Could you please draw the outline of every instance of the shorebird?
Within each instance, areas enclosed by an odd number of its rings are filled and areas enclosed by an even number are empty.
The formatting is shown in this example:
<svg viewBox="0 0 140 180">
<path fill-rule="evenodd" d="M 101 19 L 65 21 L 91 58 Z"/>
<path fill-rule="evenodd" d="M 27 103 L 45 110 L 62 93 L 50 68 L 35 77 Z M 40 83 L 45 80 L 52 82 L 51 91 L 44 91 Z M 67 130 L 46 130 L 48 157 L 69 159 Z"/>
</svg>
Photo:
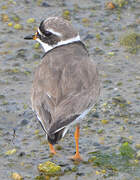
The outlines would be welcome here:
<svg viewBox="0 0 140 180">
<path fill-rule="evenodd" d="M 24 39 L 31 40 L 31 39 L 36 40 L 44 47 L 45 53 L 42 58 L 41 64 L 37 67 L 34 78 L 33 83 L 31 99 L 33 112 L 35 111 L 38 119 L 42 126 L 46 134 L 48 140 L 51 153 L 56 154 L 53 144 L 54 146 L 67 132 L 71 125 L 76 125 L 75 137 L 76 147 L 76 152 L 72 159 L 75 160 L 80 160 L 82 159 L 79 152 L 79 134 L 80 122 L 88 113 L 95 104 L 99 95 L 100 89 L 100 85 L 98 71 L 96 65 L 90 57 L 86 48 L 84 44 L 81 40 L 78 32 L 73 27 L 70 22 L 60 17 L 51 17 L 42 21 L 36 33 L 33 35 L 26 36 Z"/>
</svg>

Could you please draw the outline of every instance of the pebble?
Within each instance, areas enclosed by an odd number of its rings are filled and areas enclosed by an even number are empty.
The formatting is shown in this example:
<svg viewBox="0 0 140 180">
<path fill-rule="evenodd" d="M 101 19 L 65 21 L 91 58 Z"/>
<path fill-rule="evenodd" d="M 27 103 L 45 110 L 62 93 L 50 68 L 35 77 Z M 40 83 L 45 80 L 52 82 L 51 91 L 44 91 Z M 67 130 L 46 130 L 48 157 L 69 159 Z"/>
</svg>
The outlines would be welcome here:
<svg viewBox="0 0 140 180">
<path fill-rule="evenodd" d="M 131 144 L 132 143 L 132 139 L 131 141 L 130 139 L 125 137 L 121 137 L 118 141 L 119 143 L 123 143 L 127 142 Z"/>
<path fill-rule="evenodd" d="M 29 18 L 27 21 L 28 24 L 35 23 L 35 19 L 33 18 Z"/>
<path fill-rule="evenodd" d="M 21 30 L 23 28 L 21 24 L 15 24 L 14 27 L 14 29 L 19 30 Z"/>
<path fill-rule="evenodd" d="M 9 27 L 13 26 L 13 24 L 14 23 L 10 22 L 8 24 Z"/>
<path fill-rule="evenodd" d="M 49 161 L 43 163 L 38 165 L 38 170 L 46 175 L 52 176 L 58 174 L 60 174 L 61 170 L 61 167 L 57 165 L 56 164 Z"/>
<path fill-rule="evenodd" d="M 115 7 L 114 3 L 110 2 L 109 1 L 106 5 L 106 8 L 110 10 L 114 9 Z"/>
<path fill-rule="evenodd" d="M 25 152 L 20 152 L 18 156 L 21 157 L 25 155 Z"/>
<path fill-rule="evenodd" d="M 136 144 L 135 147 L 136 149 L 140 149 L 140 144 Z"/>
<path fill-rule="evenodd" d="M 102 122 L 100 123 L 104 124 L 108 124 L 109 122 L 109 120 L 104 119 L 100 121 Z"/>
<path fill-rule="evenodd" d="M 46 2 L 42 2 L 41 6 L 44 7 L 50 7 L 50 5 Z"/>
<path fill-rule="evenodd" d="M 4 154 L 8 155 L 12 155 L 15 154 L 17 150 L 15 149 L 11 149 L 13 150 L 9 150 Z"/>
<path fill-rule="evenodd" d="M 1 14 L 2 18 L 3 23 L 4 22 L 8 22 L 10 20 L 7 14 Z"/>
<path fill-rule="evenodd" d="M 27 125 L 29 122 L 29 121 L 25 119 L 21 121 L 20 125 L 23 126 Z"/>
<path fill-rule="evenodd" d="M 99 114 L 100 113 L 96 112 L 92 114 L 92 117 L 99 118 Z"/>
<path fill-rule="evenodd" d="M 136 157 L 139 161 L 140 159 L 140 149 L 136 154 Z"/>
<path fill-rule="evenodd" d="M 10 177 L 14 180 L 22 180 L 23 179 L 21 175 L 15 172 L 11 174 L 13 175 Z"/>
<path fill-rule="evenodd" d="M 102 145 L 96 142 L 92 144 L 95 146 L 100 146 Z"/>
</svg>

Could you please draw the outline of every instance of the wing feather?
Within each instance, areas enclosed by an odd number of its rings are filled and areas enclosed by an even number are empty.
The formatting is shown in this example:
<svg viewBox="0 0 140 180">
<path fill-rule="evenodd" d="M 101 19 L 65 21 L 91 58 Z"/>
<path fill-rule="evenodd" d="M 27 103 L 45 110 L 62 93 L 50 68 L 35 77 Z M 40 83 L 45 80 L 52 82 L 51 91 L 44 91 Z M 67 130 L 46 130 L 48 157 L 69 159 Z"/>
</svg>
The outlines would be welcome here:
<svg viewBox="0 0 140 180">
<path fill-rule="evenodd" d="M 48 133 L 49 134 L 58 133 L 58 128 L 62 132 L 63 128 L 73 121 L 78 116 L 87 109 L 95 104 L 100 91 L 99 80 L 98 72 L 96 66 L 89 58 L 88 54 L 84 49 L 77 45 L 74 46 L 71 52 L 67 52 L 68 47 L 62 46 L 59 50 L 55 50 L 49 53 L 44 57 L 42 62 L 39 66 L 36 71 L 34 80 L 33 84 L 32 97 L 32 104 L 33 108 L 37 113 L 41 119 L 43 125 Z M 76 47 L 80 49 L 76 52 Z"/>
</svg>

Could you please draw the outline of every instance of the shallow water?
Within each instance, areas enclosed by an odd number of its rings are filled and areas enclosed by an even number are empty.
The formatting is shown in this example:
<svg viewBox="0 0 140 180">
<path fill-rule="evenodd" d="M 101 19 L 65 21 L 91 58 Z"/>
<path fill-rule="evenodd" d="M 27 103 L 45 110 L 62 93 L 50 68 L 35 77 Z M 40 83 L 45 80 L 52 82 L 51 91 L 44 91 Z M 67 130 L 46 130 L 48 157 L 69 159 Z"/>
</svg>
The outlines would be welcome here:
<svg viewBox="0 0 140 180">
<path fill-rule="evenodd" d="M 135 146 L 140 143 L 140 84 L 140 54 L 138 49 L 136 53 L 131 54 L 126 47 L 120 45 L 120 38 L 130 32 L 134 32 L 138 33 L 140 29 L 139 7 L 139 2 L 135 0 L 128 1 L 128 3 L 122 7 L 109 10 L 106 7 L 106 1 L 99 0 L 93 1 L 88 0 L 74 1 L 44 1 L 38 0 L 30 1 L 26 0 L 18 1 L 6 0 L 8 1 L 0 0 L 0 13 L 1 17 L 0 26 L 0 150 L 0 175 L 1 179 L 6 180 L 11 179 L 11 174 L 15 172 L 19 173 L 25 179 L 33 179 L 40 174 L 37 169 L 38 164 L 49 160 L 61 166 L 63 171 L 70 171 L 58 178 L 61 180 L 70 179 L 83 180 L 81 179 L 94 180 L 100 179 L 117 180 L 136 180 L 140 179 L 140 162 L 138 161 L 136 166 L 131 167 L 129 171 L 125 169 L 116 173 L 112 173 L 107 169 L 105 174 L 99 173 L 104 167 L 95 167 L 87 161 L 90 157 L 89 153 L 100 149 L 101 153 L 106 153 L 115 151 L 119 152 L 119 148 L 123 142 L 125 138 L 129 141 L 132 148 L 138 151 Z M 54 16 L 60 16 L 62 15 L 71 19 L 72 23 L 79 31 L 82 39 L 85 43 L 91 56 L 98 65 L 102 82 L 102 89 L 100 98 L 97 107 L 90 112 L 81 125 L 80 151 L 84 158 L 85 162 L 76 165 L 67 158 L 75 152 L 74 138 L 73 136 L 74 128 L 70 130 L 64 139 L 59 143 L 62 148 L 59 152 L 60 156 L 52 157 L 49 156 L 49 150 L 44 133 L 31 109 L 30 94 L 34 70 L 40 61 L 40 57 L 44 54 L 42 47 L 36 48 L 34 41 L 25 41 L 23 37 L 34 32 L 41 20 L 47 17 Z M 6 155 L 7 150 L 16 149 L 16 153 L 10 155 Z M 22 25 L 22 29 L 18 30 L 13 27 L 17 23 Z M 26 22 L 30 18 L 34 18 L 35 22 L 30 24 Z M 103 120 L 108 120 L 106 124 Z M 76 167 L 74 172 L 71 170 Z M 12 26 L 8 25 L 12 22 Z M 119 96 L 120 100 L 116 100 Z M 65 10 L 68 10 L 68 14 Z"/>
</svg>

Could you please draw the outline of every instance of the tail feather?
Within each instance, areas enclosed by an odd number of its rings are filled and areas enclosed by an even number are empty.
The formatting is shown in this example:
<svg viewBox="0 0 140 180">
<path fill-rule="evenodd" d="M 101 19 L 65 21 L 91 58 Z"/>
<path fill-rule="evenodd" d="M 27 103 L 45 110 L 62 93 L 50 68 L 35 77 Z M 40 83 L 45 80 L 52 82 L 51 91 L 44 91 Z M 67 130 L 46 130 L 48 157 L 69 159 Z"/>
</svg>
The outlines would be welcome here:
<svg viewBox="0 0 140 180">
<path fill-rule="evenodd" d="M 57 143 L 62 137 L 64 130 L 64 128 L 59 131 L 53 134 L 48 134 L 48 142 L 53 145 L 56 144 L 57 144 Z"/>
</svg>

